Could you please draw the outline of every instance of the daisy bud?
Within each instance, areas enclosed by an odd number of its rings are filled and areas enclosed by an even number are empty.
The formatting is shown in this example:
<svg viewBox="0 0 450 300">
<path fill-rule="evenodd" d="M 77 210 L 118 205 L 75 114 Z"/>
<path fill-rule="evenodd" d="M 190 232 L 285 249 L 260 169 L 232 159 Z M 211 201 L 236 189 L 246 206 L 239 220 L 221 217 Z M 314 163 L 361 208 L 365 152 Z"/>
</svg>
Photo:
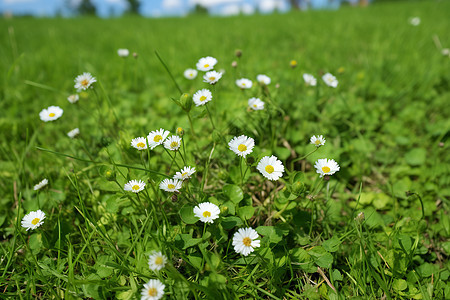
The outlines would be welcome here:
<svg viewBox="0 0 450 300">
<path fill-rule="evenodd" d="M 183 109 L 187 112 L 189 112 L 191 110 L 192 104 L 192 99 L 191 99 L 189 94 L 185 93 L 180 96 L 180 100 L 179 101 Z"/>
<path fill-rule="evenodd" d="M 235 56 L 239 58 L 240 57 L 242 56 L 242 50 L 238 49 L 235 51 Z"/>
<path fill-rule="evenodd" d="M 136 52 L 132 52 L 134 53 L 132 54 L 135 59 L 139 58 L 138 57 L 138 54 Z"/>
<path fill-rule="evenodd" d="M 184 129 L 182 127 L 178 127 L 176 130 L 176 134 L 181 137 L 184 135 Z"/>
<path fill-rule="evenodd" d="M 176 194 L 174 194 L 171 196 L 171 200 L 174 202 L 175 202 L 179 199 L 178 198 Z"/>
<path fill-rule="evenodd" d="M 278 83 L 275 85 L 275 88 L 277 88 L 277 90 L 280 86 L 280 84 Z"/>
<path fill-rule="evenodd" d="M 114 170 L 112 169 L 107 169 L 104 174 L 106 179 L 109 181 L 115 181 L 116 179 L 116 175 Z"/>
<path fill-rule="evenodd" d="M 291 68 L 295 68 L 298 64 L 299 63 L 295 60 L 291 60 L 290 62 L 290 66 Z"/>
<path fill-rule="evenodd" d="M 439 142 L 438 146 L 439 144 L 439 147 L 444 147 L 444 143 L 443 142 Z"/>
<path fill-rule="evenodd" d="M 359 224 L 360 224 L 364 221 L 365 217 L 364 212 L 360 212 L 355 218 L 355 221 Z"/>
<path fill-rule="evenodd" d="M 231 64 L 232 67 L 235 68 L 236 68 L 238 64 L 237 61 L 233 61 Z"/>
</svg>

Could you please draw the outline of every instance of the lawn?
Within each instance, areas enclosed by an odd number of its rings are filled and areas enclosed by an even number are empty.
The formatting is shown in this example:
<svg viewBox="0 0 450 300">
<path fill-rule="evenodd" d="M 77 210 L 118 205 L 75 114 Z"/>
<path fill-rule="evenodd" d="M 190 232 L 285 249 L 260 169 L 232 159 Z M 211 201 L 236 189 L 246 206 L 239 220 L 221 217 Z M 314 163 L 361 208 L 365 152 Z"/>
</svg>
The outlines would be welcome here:
<svg viewBox="0 0 450 300">
<path fill-rule="evenodd" d="M 450 239 L 450 158 L 449 154 L 450 106 L 450 55 L 441 50 L 450 47 L 449 1 L 400 1 L 376 3 L 366 8 L 344 7 L 336 11 L 312 11 L 281 14 L 227 17 L 190 16 L 182 18 L 149 19 L 133 16 L 111 19 L 85 18 L 61 19 L 1 18 L 0 47 L 1 82 L 0 119 L 0 287 L 2 297 L 14 299 L 137 299 L 143 290 L 148 299 L 197 299 L 450 299 Z M 207 55 L 218 59 L 213 69 L 223 74 L 216 84 L 205 83 L 201 69 L 195 79 L 186 79 L 182 73 Z M 97 80 L 84 90 L 76 91 L 74 78 L 88 71 Z M 62 116 L 46 113 L 45 122 L 39 117 L 42 110 L 54 105 L 62 108 Z M 144 137 L 161 128 L 171 133 L 164 140 Z M 336 77 L 337 87 L 330 86 L 321 78 L 328 72 Z M 247 104 L 251 97 L 265 102 L 261 111 Z M 181 188 L 171 187 L 167 181 L 179 172 Z M 213 97 L 209 102 L 194 95 L 207 88 Z M 317 85 L 307 84 L 302 76 L 307 73 L 316 77 Z M 249 78 L 253 86 L 238 87 L 236 79 Z M 323 135 L 324 145 L 310 144 L 311 137 Z M 230 140 L 243 135 L 250 140 L 230 146 Z M 260 73 L 270 77 L 268 85 L 256 81 Z M 196 169 L 188 179 L 182 170 L 186 165 Z M 129 57 L 119 57 L 117 50 L 126 47 L 130 52 Z M 80 133 L 72 139 L 67 133 L 77 127 Z M 72 104 L 67 97 L 76 94 L 80 99 Z M 410 24 L 413 17 L 420 17 L 420 25 Z M 49 181 L 41 187 L 35 186 L 44 179 Z M 46 215 L 33 215 L 38 209 Z"/>
</svg>

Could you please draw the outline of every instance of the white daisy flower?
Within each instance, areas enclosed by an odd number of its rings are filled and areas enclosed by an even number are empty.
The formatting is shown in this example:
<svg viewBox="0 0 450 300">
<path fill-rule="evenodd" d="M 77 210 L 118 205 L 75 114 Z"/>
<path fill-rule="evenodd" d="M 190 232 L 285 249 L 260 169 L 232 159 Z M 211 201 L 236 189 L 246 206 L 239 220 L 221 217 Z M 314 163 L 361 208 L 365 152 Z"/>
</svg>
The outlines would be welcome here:
<svg viewBox="0 0 450 300">
<path fill-rule="evenodd" d="M 250 89 L 252 86 L 252 81 L 246 78 L 236 79 L 236 84 L 239 88 L 244 89 Z"/>
<path fill-rule="evenodd" d="M 208 223 L 213 223 L 215 219 L 219 218 L 220 210 L 218 206 L 212 203 L 208 202 L 204 202 L 194 207 L 193 211 L 195 216 L 199 218 L 201 222 Z"/>
<path fill-rule="evenodd" d="M 160 252 L 154 251 L 153 250 L 149 257 L 149 262 L 148 260 L 149 267 L 152 271 L 156 271 L 155 272 L 160 270 L 164 267 L 167 262 L 167 257 Z"/>
<path fill-rule="evenodd" d="M 444 56 L 450 56 L 450 49 L 448 48 L 444 48 L 441 50 L 441 54 Z"/>
<path fill-rule="evenodd" d="M 136 193 L 137 193 L 143 190 L 145 186 L 146 185 L 144 181 L 140 180 L 139 181 L 135 180 L 132 180 L 130 181 L 124 185 L 124 190 L 126 191 L 130 191 Z"/>
<path fill-rule="evenodd" d="M 246 135 L 242 135 L 238 137 L 233 137 L 233 139 L 228 143 L 229 147 L 229 149 L 239 156 L 245 157 L 252 152 L 254 145 L 254 139 L 250 137 L 244 136 Z"/>
<path fill-rule="evenodd" d="M 26 228 L 26 232 L 30 229 L 34 230 L 35 229 L 43 224 L 43 220 L 45 219 L 45 213 L 40 210 L 36 210 L 38 211 L 33 211 L 23 217 L 21 224 L 22 227 Z"/>
<path fill-rule="evenodd" d="M 208 57 L 200 58 L 196 65 L 197 69 L 200 71 L 208 71 L 212 70 L 217 62 L 217 59 L 209 56 Z"/>
<path fill-rule="evenodd" d="M 412 26 L 416 26 L 420 25 L 421 21 L 422 20 L 418 17 L 412 17 L 414 18 L 410 18 L 409 22 Z"/>
<path fill-rule="evenodd" d="M 160 184 L 159 186 L 160 188 L 161 189 L 168 192 L 179 192 L 179 188 L 180 190 L 182 186 L 182 181 L 180 181 L 176 179 L 164 179 Z"/>
<path fill-rule="evenodd" d="M 71 104 L 72 102 L 72 104 L 77 102 L 79 99 L 79 95 L 77 94 L 71 94 L 73 95 L 69 95 L 67 99 Z"/>
<path fill-rule="evenodd" d="M 78 90 L 87 90 L 91 85 L 92 84 L 97 81 L 95 77 L 93 77 L 90 73 L 86 72 L 83 73 L 75 78 L 75 84 L 74 88 Z"/>
<path fill-rule="evenodd" d="M 206 73 L 203 77 L 205 83 L 208 83 L 212 85 L 218 82 L 220 78 L 221 78 L 223 74 L 220 72 L 214 71 L 214 70 Z"/>
<path fill-rule="evenodd" d="M 251 109 L 256 110 L 263 110 L 264 108 L 265 102 L 262 101 L 258 98 L 253 97 L 248 100 L 248 105 Z"/>
<path fill-rule="evenodd" d="M 193 95 L 193 100 L 197 107 L 198 106 L 204 105 L 208 102 L 212 100 L 212 92 L 207 89 L 203 89 L 198 91 Z"/>
<path fill-rule="evenodd" d="M 273 156 L 266 156 L 262 158 L 259 162 L 257 166 L 258 171 L 265 177 L 270 180 L 277 180 L 283 176 L 284 168 L 284 167 L 281 161 L 276 158 L 278 157 L 271 155 Z"/>
<path fill-rule="evenodd" d="M 259 74 L 258 76 L 257 74 L 257 80 L 260 84 L 264 85 L 268 85 L 272 82 L 271 81 L 270 77 L 267 76 L 263 74 Z"/>
<path fill-rule="evenodd" d="M 313 135 L 310 139 L 310 143 L 316 146 L 317 147 L 323 146 L 324 145 L 326 141 L 324 137 L 321 135 L 317 136 Z"/>
<path fill-rule="evenodd" d="M 316 86 L 317 82 L 316 78 L 312 75 L 307 73 L 304 73 L 303 76 L 303 78 L 306 84 L 310 86 Z"/>
<path fill-rule="evenodd" d="M 190 80 L 191 80 L 195 79 L 198 73 L 198 71 L 194 69 L 189 69 L 191 68 L 184 70 L 184 77 Z"/>
<path fill-rule="evenodd" d="M 145 137 L 138 137 L 131 140 L 131 146 L 139 150 L 143 150 L 147 149 L 147 142 Z"/>
<path fill-rule="evenodd" d="M 144 287 L 141 292 L 141 300 L 158 300 L 162 298 L 164 294 L 164 290 L 165 286 L 162 282 L 157 279 L 150 279 L 145 285 L 144 283 Z"/>
<path fill-rule="evenodd" d="M 39 114 L 41 120 L 45 122 L 52 121 L 53 121 L 61 117 L 63 113 L 63 111 L 60 107 L 56 106 L 51 106 L 47 108 L 42 110 Z"/>
<path fill-rule="evenodd" d="M 171 135 L 164 143 L 164 147 L 169 150 L 176 151 L 180 148 L 181 144 L 181 137 L 180 137 L 176 135 Z"/>
<path fill-rule="evenodd" d="M 322 177 L 325 175 L 332 175 L 336 172 L 340 170 L 340 168 L 336 161 L 332 159 L 328 159 L 324 158 L 326 159 L 318 159 L 314 166 L 316 168 L 316 172 Z"/>
<path fill-rule="evenodd" d="M 234 246 L 234 250 L 238 253 L 243 255 L 246 256 L 253 252 L 255 247 L 260 247 L 260 240 L 257 240 L 259 237 L 258 233 L 253 229 L 251 228 L 241 228 L 233 235 L 233 239 L 232 244 Z"/>
<path fill-rule="evenodd" d="M 329 86 L 335 88 L 337 87 L 338 83 L 338 81 L 335 76 L 334 77 L 331 73 L 327 73 L 322 76 L 323 81 Z"/>
<path fill-rule="evenodd" d="M 191 175 L 196 172 L 195 167 L 185 166 L 182 170 L 181 168 L 181 172 L 176 172 L 175 176 L 174 174 L 174 179 L 183 180 L 191 178 Z"/>
<path fill-rule="evenodd" d="M 35 191 L 40 189 L 47 185 L 48 183 L 48 179 L 44 178 L 42 181 L 35 185 L 33 189 L 35 190 Z"/>
<path fill-rule="evenodd" d="M 161 129 L 154 131 L 150 132 L 147 138 L 150 148 L 153 149 L 157 146 L 163 144 L 164 140 L 166 139 L 170 132 L 165 130 L 161 128 Z"/>
<path fill-rule="evenodd" d="M 118 49 L 118 51 L 117 52 L 119 57 L 128 57 L 129 55 L 129 50 L 127 49 Z"/>
<path fill-rule="evenodd" d="M 68 132 L 67 135 L 69 137 L 73 139 L 74 138 L 79 135 L 80 131 L 79 128 L 74 128 L 74 129 Z"/>
</svg>

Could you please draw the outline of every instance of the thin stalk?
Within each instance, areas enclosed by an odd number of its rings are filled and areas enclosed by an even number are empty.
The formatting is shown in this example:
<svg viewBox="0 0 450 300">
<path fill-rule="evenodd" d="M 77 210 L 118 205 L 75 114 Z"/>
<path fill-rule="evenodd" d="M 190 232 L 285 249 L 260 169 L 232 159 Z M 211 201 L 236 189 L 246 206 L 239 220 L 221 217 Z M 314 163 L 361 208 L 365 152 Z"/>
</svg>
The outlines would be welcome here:
<svg viewBox="0 0 450 300">
<path fill-rule="evenodd" d="M 210 111 L 207 104 L 206 106 L 205 104 L 207 112 L 212 125 L 214 131 L 216 129 L 211 115 Z"/>
<path fill-rule="evenodd" d="M 169 69 L 166 64 L 160 56 L 158 52 L 158 51 L 155 50 L 155 54 L 161 63 L 162 64 L 169 75 L 174 84 L 178 91 L 179 91 L 180 95 L 183 94 L 183 93 Z"/>
</svg>

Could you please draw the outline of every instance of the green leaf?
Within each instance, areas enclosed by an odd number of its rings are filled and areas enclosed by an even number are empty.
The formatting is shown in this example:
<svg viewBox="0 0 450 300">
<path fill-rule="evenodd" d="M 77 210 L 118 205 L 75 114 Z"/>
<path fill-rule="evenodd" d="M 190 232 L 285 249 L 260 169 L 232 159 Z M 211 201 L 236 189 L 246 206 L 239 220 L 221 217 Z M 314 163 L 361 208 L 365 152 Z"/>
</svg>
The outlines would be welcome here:
<svg viewBox="0 0 450 300">
<path fill-rule="evenodd" d="M 193 208 L 191 205 L 187 205 L 187 204 L 180 209 L 179 213 L 182 220 L 187 224 L 194 224 L 200 219 L 194 215 Z"/>
<path fill-rule="evenodd" d="M 40 233 L 34 233 L 36 234 L 32 234 L 29 239 L 29 244 L 30 248 L 34 254 L 38 253 L 41 249 L 43 245 L 42 236 L 42 234 Z"/>
<path fill-rule="evenodd" d="M 221 223 L 224 229 L 227 230 L 231 229 L 235 227 L 239 227 L 239 226 L 243 225 L 243 221 L 238 217 L 234 216 L 229 216 L 231 217 L 225 217 L 223 218 Z"/>
<path fill-rule="evenodd" d="M 123 291 L 116 293 L 116 299 L 121 300 L 128 300 L 132 299 L 132 298 L 134 294 L 132 290 L 127 290 L 129 291 Z"/>
<path fill-rule="evenodd" d="M 255 229 L 259 234 L 268 237 L 270 243 L 278 243 L 283 240 L 283 238 L 284 232 L 279 228 L 272 226 L 260 226 Z"/>
<path fill-rule="evenodd" d="M 242 206 L 244 207 L 239 207 L 237 213 L 241 219 L 246 220 L 250 219 L 253 215 L 255 211 L 255 207 L 251 206 Z"/>
<path fill-rule="evenodd" d="M 393 282 L 392 286 L 394 290 L 399 291 L 401 291 L 405 290 L 408 286 L 406 281 L 402 279 L 395 279 Z"/>
<path fill-rule="evenodd" d="M 320 267 L 325 268 L 331 268 L 331 267 L 333 260 L 333 256 L 322 247 L 321 246 L 317 246 L 312 248 L 308 251 L 308 254 L 312 257 L 314 262 Z"/>
<path fill-rule="evenodd" d="M 179 249 L 183 249 L 184 250 L 188 248 L 196 245 L 200 243 L 203 240 L 200 238 L 191 238 L 193 237 L 189 234 L 179 234 L 175 237 L 174 241 L 174 245 Z"/>
<path fill-rule="evenodd" d="M 338 271 L 340 270 L 334 269 L 332 273 L 331 274 L 332 279 L 335 281 L 342 281 L 343 279 L 343 278 L 340 272 Z"/>
<path fill-rule="evenodd" d="M 226 197 L 234 203 L 236 204 L 240 202 L 243 198 L 244 197 L 242 189 L 239 186 L 233 185 L 228 184 L 223 187 L 223 192 Z"/>
<path fill-rule="evenodd" d="M 326 251 L 330 252 L 334 252 L 338 251 L 339 247 L 339 246 L 341 243 L 340 239 L 334 236 L 331 239 L 324 241 L 322 245 Z"/>
<path fill-rule="evenodd" d="M 429 277 L 433 274 L 436 274 L 439 270 L 439 266 L 433 264 L 427 263 L 425 263 L 421 265 L 415 270 L 423 277 Z"/>
<path fill-rule="evenodd" d="M 423 148 L 416 148 L 411 150 L 405 154 L 404 158 L 407 163 L 412 166 L 417 166 L 421 165 L 426 162 L 427 151 Z"/>
</svg>

